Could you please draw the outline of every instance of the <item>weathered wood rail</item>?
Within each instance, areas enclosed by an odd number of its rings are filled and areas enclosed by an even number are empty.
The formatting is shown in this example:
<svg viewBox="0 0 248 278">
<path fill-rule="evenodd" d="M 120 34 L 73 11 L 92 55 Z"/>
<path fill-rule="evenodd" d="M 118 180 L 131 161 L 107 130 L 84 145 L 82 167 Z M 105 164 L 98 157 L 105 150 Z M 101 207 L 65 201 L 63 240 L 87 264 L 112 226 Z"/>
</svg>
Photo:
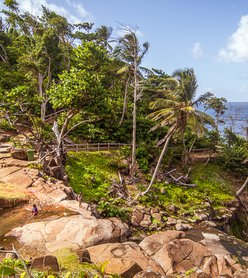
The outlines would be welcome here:
<svg viewBox="0 0 248 278">
<path fill-rule="evenodd" d="M 131 146 L 130 144 L 118 143 L 85 143 L 83 144 L 64 144 L 64 147 L 66 151 L 79 152 L 83 151 L 87 152 L 94 151 L 106 151 L 119 150 L 121 147 L 126 146 Z M 207 159 L 210 155 L 211 154 L 211 159 L 212 159 L 216 158 L 217 154 L 215 153 L 211 153 L 210 149 L 192 149 L 189 155 L 189 158 L 193 160 L 203 160 Z M 182 154 L 178 154 L 179 157 Z"/>
<path fill-rule="evenodd" d="M 212 158 L 213 158 L 217 156 L 217 153 L 216 152 L 212 152 L 211 149 L 205 149 L 207 148 L 203 149 L 204 148 L 200 149 L 192 149 L 190 153 L 190 157 L 193 158 L 206 158 L 210 156 L 210 153 Z"/>
<path fill-rule="evenodd" d="M 72 151 L 76 152 L 83 151 L 104 151 L 119 150 L 121 147 L 126 146 L 130 146 L 129 144 L 119 143 L 85 143 L 83 144 L 64 144 L 64 149 L 65 147 L 66 151 Z"/>
</svg>

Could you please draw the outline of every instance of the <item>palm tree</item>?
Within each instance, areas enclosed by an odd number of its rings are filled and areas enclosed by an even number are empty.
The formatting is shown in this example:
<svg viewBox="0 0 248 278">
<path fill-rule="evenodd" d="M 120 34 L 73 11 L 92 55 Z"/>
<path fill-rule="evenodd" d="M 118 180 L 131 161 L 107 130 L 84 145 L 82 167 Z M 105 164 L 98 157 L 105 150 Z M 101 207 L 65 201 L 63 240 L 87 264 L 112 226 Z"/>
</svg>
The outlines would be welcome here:
<svg viewBox="0 0 248 278">
<path fill-rule="evenodd" d="M 204 125 L 206 123 L 214 125 L 214 120 L 208 115 L 196 109 L 197 105 L 203 102 L 212 94 L 206 93 L 195 99 L 197 86 L 196 78 L 193 69 L 186 69 L 184 70 L 179 70 L 174 73 L 172 78 L 167 76 L 165 78 L 158 88 L 159 98 L 155 99 L 150 105 L 150 107 L 156 110 L 147 116 L 155 121 L 156 125 L 151 129 L 154 130 L 161 127 L 168 126 L 169 130 L 162 140 L 158 141 L 158 145 L 164 144 L 158 161 L 148 188 L 142 193 L 138 195 L 135 199 L 142 195 L 146 194 L 150 189 L 153 184 L 157 174 L 158 170 L 168 146 L 171 139 L 175 133 L 181 133 L 183 137 L 187 126 L 190 126 L 193 131 L 197 134 L 203 134 L 205 130 Z"/>
<path fill-rule="evenodd" d="M 125 35 L 119 39 L 119 45 L 117 46 L 115 51 L 120 58 L 126 63 L 125 68 L 126 72 L 130 72 L 130 80 L 128 77 L 128 82 L 131 82 L 133 89 L 133 121 L 132 144 L 132 153 L 131 174 L 132 179 L 135 175 L 136 161 L 136 125 L 137 103 L 137 97 L 139 89 L 140 77 L 140 72 L 139 70 L 142 59 L 148 50 L 149 44 L 146 42 L 141 46 L 137 38 L 135 29 L 127 27 L 124 27 Z M 127 94 L 127 88 L 124 93 Z M 124 73 L 124 68 L 123 71 Z"/>
<path fill-rule="evenodd" d="M 104 25 L 100 26 L 102 27 L 97 28 L 95 32 L 96 36 L 96 41 L 103 45 L 103 46 L 111 52 L 113 49 L 112 45 L 111 47 L 111 42 L 114 42 L 113 38 L 111 41 L 111 36 L 113 29 Z"/>
</svg>

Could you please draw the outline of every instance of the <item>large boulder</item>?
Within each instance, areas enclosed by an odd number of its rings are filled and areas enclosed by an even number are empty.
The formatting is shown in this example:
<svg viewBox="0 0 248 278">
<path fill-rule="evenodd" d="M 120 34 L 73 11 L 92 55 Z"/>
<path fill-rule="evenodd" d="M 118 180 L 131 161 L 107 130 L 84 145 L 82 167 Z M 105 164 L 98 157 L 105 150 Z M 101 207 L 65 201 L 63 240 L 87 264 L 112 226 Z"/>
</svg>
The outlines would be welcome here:
<svg viewBox="0 0 248 278">
<path fill-rule="evenodd" d="M 52 254 L 56 251 L 62 248 L 69 248 L 73 250 L 77 250 L 102 243 L 111 242 L 118 242 L 124 237 L 128 231 L 128 226 L 117 218 L 101 219 L 86 219 L 81 215 L 75 215 L 73 216 L 63 217 L 55 220 L 31 223 L 14 229 L 6 235 L 17 237 L 18 241 L 27 246 L 32 250 L 36 250 L 39 255 L 43 255 Z M 32 252 L 33 255 L 36 252 Z"/>
<path fill-rule="evenodd" d="M 236 271 L 240 270 L 241 268 L 240 264 L 239 264 L 231 258 L 231 256 L 229 252 L 221 243 L 220 236 L 217 234 L 210 233 L 206 232 L 203 232 L 202 234 L 204 238 L 201 241 L 207 248 L 210 252 L 216 256 L 217 260 L 218 270 L 220 275 L 228 275 L 232 277 L 233 273 Z"/>
<path fill-rule="evenodd" d="M 29 188 L 32 184 L 34 180 L 32 178 L 30 174 L 33 170 L 34 169 L 30 169 L 26 170 L 25 168 L 10 174 L 2 178 L 2 181 L 5 183 L 15 185 L 19 187 L 25 188 Z"/>
<path fill-rule="evenodd" d="M 140 210 L 142 209 L 137 209 L 136 207 L 133 211 L 132 215 L 131 220 L 132 225 L 137 226 L 139 226 L 144 217 L 144 213 Z"/>
<path fill-rule="evenodd" d="M 199 243 L 194 242 L 189 239 L 177 239 L 171 242 L 170 242 L 162 247 L 153 257 L 158 264 L 161 265 L 166 274 L 171 274 L 175 272 L 184 272 L 191 269 L 196 266 L 197 267 L 204 266 L 205 268 L 210 267 L 209 264 L 204 265 L 205 259 L 211 258 L 211 254 L 206 247 Z M 215 267 L 217 270 L 217 265 L 215 261 Z"/>
<path fill-rule="evenodd" d="M 175 239 L 179 238 L 183 238 L 185 235 L 185 233 L 180 231 L 168 230 L 169 231 L 161 232 L 157 233 L 147 237 L 142 241 L 141 242 L 139 245 L 149 256 L 151 256 L 158 252 L 162 247 Z"/>
<path fill-rule="evenodd" d="M 50 271 L 57 272 L 59 271 L 59 267 L 57 259 L 55 256 L 48 255 L 48 256 L 39 257 L 35 258 L 31 261 L 31 268 L 33 268 L 42 271 Z"/>
<path fill-rule="evenodd" d="M 240 270 L 236 272 L 235 271 L 233 278 L 247 278 L 248 276 L 248 270 Z"/>
<path fill-rule="evenodd" d="M 26 160 L 28 159 L 27 155 L 26 150 L 22 149 L 18 149 L 12 148 L 10 151 L 11 156 L 15 159 Z"/>
<path fill-rule="evenodd" d="M 197 269 L 197 272 L 192 273 L 192 277 L 218 277 L 220 275 L 228 277 L 232 277 L 234 272 L 241 269 L 241 266 L 234 261 L 226 249 L 220 243 L 217 236 L 209 234 L 205 235 L 203 242 L 207 244 L 207 247 L 203 244 L 184 238 L 185 234 L 184 232 L 176 231 L 165 231 L 167 232 L 162 232 L 146 237 L 139 245 L 146 253 L 149 256 L 158 264 L 162 267 L 167 276 L 175 272 L 180 273 L 185 273 L 190 270 Z"/>
<path fill-rule="evenodd" d="M 95 218 L 92 214 L 92 213 L 87 203 L 83 203 L 79 204 L 79 202 L 75 200 L 64 200 L 60 202 L 59 201 L 59 206 L 60 205 L 66 208 L 71 211 L 73 211 L 84 216 L 86 218 Z"/>
<path fill-rule="evenodd" d="M 34 182 L 33 182 L 32 186 L 29 190 L 39 201 L 42 205 L 48 205 L 60 203 L 65 200 L 69 200 L 73 199 L 75 194 L 74 193 L 71 187 L 64 185 L 62 181 L 57 181 L 59 180 L 52 182 L 48 180 L 48 181 L 40 177 L 41 178 L 36 178 Z"/>
<path fill-rule="evenodd" d="M 123 243 L 117 243 L 103 244 L 87 248 L 82 257 L 87 257 L 90 261 L 97 265 L 103 262 L 109 262 L 104 270 L 108 274 L 113 274 L 115 273 L 125 278 L 133 277 L 137 273 L 143 270 L 148 271 L 152 270 L 153 271 L 162 274 L 164 274 L 162 269 L 159 265 L 146 255 L 136 243 L 132 242 L 127 242 Z"/>
</svg>

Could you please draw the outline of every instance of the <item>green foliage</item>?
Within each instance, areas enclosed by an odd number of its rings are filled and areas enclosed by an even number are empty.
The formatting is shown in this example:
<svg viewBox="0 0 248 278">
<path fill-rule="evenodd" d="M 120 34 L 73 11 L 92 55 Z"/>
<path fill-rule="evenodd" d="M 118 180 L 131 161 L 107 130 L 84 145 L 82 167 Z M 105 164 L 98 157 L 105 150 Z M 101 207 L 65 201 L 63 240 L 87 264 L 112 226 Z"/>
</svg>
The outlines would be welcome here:
<svg viewBox="0 0 248 278">
<path fill-rule="evenodd" d="M 115 217 L 119 218 L 125 222 L 129 221 L 130 217 L 130 210 L 126 208 L 124 203 L 122 200 L 109 198 L 108 201 L 102 200 L 99 202 L 98 211 L 103 217 Z"/>
<path fill-rule="evenodd" d="M 137 147 L 136 154 L 137 160 L 139 167 L 143 173 L 148 173 L 150 168 L 150 164 L 152 161 L 153 155 L 151 154 L 155 151 L 154 150 L 151 146 L 151 145 L 146 144 L 142 144 Z"/>
<path fill-rule="evenodd" d="M 19 273 L 17 274 L 22 274 L 20 273 L 24 272 L 25 268 L 21 260 L 19 259 L 4 258 L 0 264 L 0 273 L 3 277 L 5 276 L 9 276 Z M 27 264 L 28 264 L 28 262 L 24 262 Z"/>
<path fill-rule="evenodd" d="M 148 206 L 153 206 L 158 205 L 162 207 L 165 207 L 172 204 L 180 208 L 180 213 L 189 212 L 193 214 L 196 209 L 203 208 L 205 202 L 210 200 L 213 206 L 217 208 L 223 206 L 234 198 L 232 192 L 231 184 L 225 176 L 225 171 L 219 165 L 215 164 L 209 164 L 206 166 L 203 164 L 197 164 L 192 169 L 191 182 L 197 184 L 197 186 L 193 188 L 187 188 L 180 186 L 169 184 L 164 184 L 160 183 L 154 184 L 154 188 L 146 195 L 140 198 L 140 201 Z"/>
<path fill-rule="evenodd" d="M 62 249 L 57 251 L 57 256 L 61 269 L 60 273 L 43 272 L 32 269 L 30 271 L 31 277 L 36 278 L 75 278 L 79 277 L 84 278 L 102 278 L 106 277 L 113 278 L 118 278 L 119 276 L 115 274 L 106 276 L 105 269 L 109 263 L 108 261 L 96 264 L 87 263 L 80 263 L 77 255 L 69 249 Z M 23 263 L 18 259 L 4 258 L 0 264 L 0 273 L 1 277 L 12 277 L 27 278 L 29 277 L 26 272 Z M 30 263 L 24 262 L 28 265 Z"/>
<path fill-rule="evenodd" d="M 76 59 L 78 62 L 77 67 L 72 67 L 69 71 L 65 71 L 61 74 L 58 75 L 60 80 L 59 84 L 54 83 L 49 92 L 50 97 L 50 101 L 54 108 L 71 108 L 80 109 L 85 106 L 90 102 L 92 107 L 92 102 L 98 100 L 99 103 L 105 99 L 100 96 L 104 96 L 104 92 L 106 92 L 106 88 L 104 86 L 104 82 L 105 74 L 104 70 L 110 60 L 109 59 L 105 49 L 92 42 L 87 42 L 75 49 Z"/>
<path fill-rule="evenodd" d="M 122 148 L 121 146 L 120 153 L 125 157 L 127 157 L 131 155 L 131 147 L 129 146 L 123 146 Z"/>
<path fill-rule="evenodd" d="M 244 138 L 239 136 L 234 133 L 233 133 L 231 129 L 225 129 L 224 140 L 224 141 L 221 145 L 220 153 L 220 157 L 222 160 L 226 168 L 229 169 L 235 173 L 240 175 L 247 176 L 248 174 L 248 170 L 247 165 L 243 164 L 244 160 L 248 157 L 248 141 Z"/>
<path fill-rule="evenodd" d="M 212 201 L 214 206 L 223 205 L 234 198 L 232 185 L 230 181 L 224 168 L 216 163 L 211 163 L 207 165 L 201 164 L 196 165 L 192 170 L 191 179 L 192 177 L 192 182 L 196 183 L 199 187 L 198 192 L 204 194 L 206 198 L 208 198 Z"/>
<path fill-rule="evenodd" d="M 69 183 L 72 187 L 77 193 L 82 192 L 83 200 L 86 201 L 98 201 L 102 198 L 107 198 L 108 194 L 108 189 L 114 179 L 118 179 L 117 173 L 115 167 L 111 166 L 112 162 L 112 154 L 105 152 L 98 153 L 100 152 L 83 152 L 81 153 L 69 153 L 67 163 L 66 170 L 68 174 L 69 179 Z"/>
<path fill-rule="evenodd" d="M 80 268 L 80 264 L 79 259 L 76 253 L 67 248 L 62 248 L 64 249 L 60 249 L 54 253 L 57 258 L 60 268 L 64 270 L 74 271 Z"/>
<path fill-rule="evenodd" d="M 186 274 L 184 275 L 188 276 L 196 272 L 196 269 L 192 268 L 193 269 L 190 269 L 184 273 Z"/>
<path fill-rule="evenodd" d="M 13 275 L 17 273 L 18 272 L 14 271 L 16 270 L 8 266 L 0 265 L 0 272 L 2 276 L 9 276 Z"/>
<path fill-rule="evenodd" d="M 12 125 L 5 119 L 0 119 L 0 129 L 2 129 L 8 131 L 15 131 L 15 128 L 12 126 L 14 125 Z"/>
<path fill-rule="evenodd" d="M 218 120 L 219 116 L 223 115 L 225 112 L 227 108 L 226 107 L 227 100 L 226 99 L 222 97 L 220 98 L 212 96 L 210 98 L 204 101 L 205 110 L 206 109 L 211 109 L 215 111 L 217 120 Z"/>
</svg>

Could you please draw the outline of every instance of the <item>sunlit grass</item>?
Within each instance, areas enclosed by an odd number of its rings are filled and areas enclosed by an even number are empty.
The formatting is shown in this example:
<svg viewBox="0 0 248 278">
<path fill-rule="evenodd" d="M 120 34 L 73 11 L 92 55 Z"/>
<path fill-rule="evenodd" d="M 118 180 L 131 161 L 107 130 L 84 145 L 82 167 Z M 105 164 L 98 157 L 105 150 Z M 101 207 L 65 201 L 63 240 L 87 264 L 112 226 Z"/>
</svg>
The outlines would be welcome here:
<svg viewBox="0 0 248 278">
<path fill-rule="evenodd" d="M 3 199 L 27 199 L 27 194 L 21 189 L 17 188 L 17 186 L 16 185 L 6 184 L 0 181 L 0 198 Z"/>
<path fill-rule="evenodd" d="M 118 161 L 115 156 L 108 152 L 80 152 L 76 153 L 68 153 L 67 164 L 66 168 L 68 175 L 69 179 L 69 183 L 76 192 L 82 192 L 84 201 L 98 200 L 103 197 L 107 196 L 109 186 L 111 185 L 112 181 L 118 179 L 116 164 Z"/>
</svg>

